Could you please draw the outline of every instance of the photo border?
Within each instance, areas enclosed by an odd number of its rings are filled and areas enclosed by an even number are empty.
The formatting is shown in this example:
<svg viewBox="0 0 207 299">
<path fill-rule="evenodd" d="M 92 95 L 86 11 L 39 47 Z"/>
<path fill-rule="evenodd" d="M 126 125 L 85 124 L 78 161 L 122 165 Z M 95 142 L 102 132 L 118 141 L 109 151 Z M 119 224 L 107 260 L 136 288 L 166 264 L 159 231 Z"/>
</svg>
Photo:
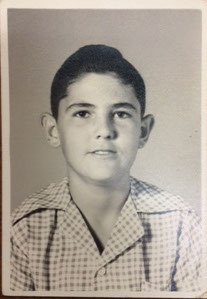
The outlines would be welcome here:
<svg viewBox="0 0 207 299">
<path fill-rule="evenodd" d="M 138 297 L 149 297 L 153 293 L 135 292 L 97 292 L 73 292 L 47 291 L 24 292 L 20 291 L 10 291 L 8 288 L 8 282 L 10 270 L 10 262 L 8 249 L 9 239 L 8 230 L 10 226 L 10 220 L 8 216 L 10 213 L 10 201 L 6 200 L 11 197 L 10 190 L 10 158 L 9 154 L 10 144 L 10 118 L 9 113 L 10 109 L 9 104 L 9 81 L 8 42 L 8 27 L 7 10 L 10 8 L 23 8 L 32 9 L 36 8 L 47 9 L 198 9 L 202 11 L 202 130 L 201 134 L 202 144 L 202 211 L 203 237 L 203 259 L 205 272 L 203 276 L 206 284 L 207 281 L 207 244 L 206 240 L 207 232 L 207 201 L 207 188 L 206 184 L 207 174 L 207 160 L 206 156 L 207 148 L 207 90 L 206 86 L 207 78 L 206 70 L 207 62 L 207 9 L 207 3 L 204 1 L 188 0 L 176 1 L 142 1 L 130 0 L 126 1 L 106 0 L 93 0 L 49 1 L 39 0 L 33 1 L 21 0 L 17 1 L 13 0 L 3 0 L 1 3 L 1 65 L 2 71 L 1 82 L 2 88 L 1 92 L 2 108 L 2 112 L 1 116 L 2 120 L 2 192 L 3 196 L 2 235 L 2 287 L 4 295 L 21 296 L 46 296 L 48 297 L 61 296 L 74 297 L 72 296 L 85 297 L 118 297 L 122 298 L 129 297 L 133 298 Z M 154 292 L 153 297 L 167 298 L 166 296 L 171 298 L 184 297 L 192 298 L 198 296 L 207 297 L 206 287 L 198 293 L 182 292 Z"/>
</svg>

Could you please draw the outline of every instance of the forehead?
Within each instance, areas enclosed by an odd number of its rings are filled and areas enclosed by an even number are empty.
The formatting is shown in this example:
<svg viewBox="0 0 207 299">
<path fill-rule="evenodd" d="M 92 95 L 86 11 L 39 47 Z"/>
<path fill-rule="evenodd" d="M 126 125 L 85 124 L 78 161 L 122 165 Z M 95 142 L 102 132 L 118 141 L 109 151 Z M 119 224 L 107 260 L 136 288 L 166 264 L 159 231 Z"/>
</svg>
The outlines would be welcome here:
<svg viewBox="0 0 207 299">
<path fill-rule="evenodd" d="M 68 100 L 74 100 L 72 101 L 78 100 L 87 101 L 92 100 L 98 101 L 100 100 L 105 102 L 122 101 L 134 101 L 138 103 L 133 87 L 129 85 L 122 83 L 120 77 L 119 79 L 115 73 L 106 73 L 102 74 L 92 73 L 88 73 L 83 75 L 68 87 L 68 96 L 65 98 Z"/>
</svg>

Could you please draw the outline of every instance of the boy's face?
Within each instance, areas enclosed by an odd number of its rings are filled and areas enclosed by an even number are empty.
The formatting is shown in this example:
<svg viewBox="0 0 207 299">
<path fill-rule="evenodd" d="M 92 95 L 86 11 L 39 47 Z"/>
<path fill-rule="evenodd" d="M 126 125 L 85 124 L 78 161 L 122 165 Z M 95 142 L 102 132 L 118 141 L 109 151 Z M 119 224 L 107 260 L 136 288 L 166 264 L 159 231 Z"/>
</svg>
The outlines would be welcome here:
<svg viewBox="0 0 207 299">
<path fill-rule="evenodd" d="M 112 74 L 98 74 L 92 73 L 84 75 L 68 88 L 68 96 L 60 101 L 56 129 L 57 137 L 59 141 L 67 164 L 67 168 L 69 177 L 73 176 L 88 182 L 92 182 L 100 184 L 111 183 L 119 181 L 125 176 L 129 176 L 130 169 L 135 159 L 138 148 L 143 146 L 149 136 L 142 137 L 141 129 L 148 130 L 148 136 L 150 124 L 146 125 L 146 120 L 141 121 L 140 110 L 140 105 L 131 86 L 122 84 L 120 80 Z"/>
</svg>

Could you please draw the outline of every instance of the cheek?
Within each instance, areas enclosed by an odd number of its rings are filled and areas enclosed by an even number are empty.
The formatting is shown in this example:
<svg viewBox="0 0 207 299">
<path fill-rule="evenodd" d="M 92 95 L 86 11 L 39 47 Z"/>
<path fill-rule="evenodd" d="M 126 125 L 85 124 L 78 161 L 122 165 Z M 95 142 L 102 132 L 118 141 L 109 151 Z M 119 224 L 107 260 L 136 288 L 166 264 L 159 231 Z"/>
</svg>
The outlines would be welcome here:
<svg viewBox="0 0 207 299">
<path fill-rule="evenodd" d="M 121 138 L 126 140 L 125 141 L 126 144 L 134 145 L 136 148 L 136 144 L 138 146 L 139 139 L 140 133 L 140 126 L 135 122 L 133 123 L 126 123 L 121 126 L 117 127 L 117 129 Z"/>
<path fill-rule="evenodd" d="M 62 150 L 65 156 L 69 159 L 75 159 L 80 154 L 85 152 L 86 151 L 87 143 L 87 136 L 84 132 L 84 129 L 80 130 L 76 130 L 72 129 L 73 130 L 68 130 L 64 132 L 65 133 L 61 135 L 61 144 Z"/>
<path fill-rule="evenodd" d="M 139 132 L 137 132 L 137 129 L 133 128 L 132 130 L 128 130 L 125 132 L 122 131 L 122 134 L 120 135 L 120 139 L 122 151 L 126 160 L 134 161 L 138 149 L 139 139 Z"/>
</svg>

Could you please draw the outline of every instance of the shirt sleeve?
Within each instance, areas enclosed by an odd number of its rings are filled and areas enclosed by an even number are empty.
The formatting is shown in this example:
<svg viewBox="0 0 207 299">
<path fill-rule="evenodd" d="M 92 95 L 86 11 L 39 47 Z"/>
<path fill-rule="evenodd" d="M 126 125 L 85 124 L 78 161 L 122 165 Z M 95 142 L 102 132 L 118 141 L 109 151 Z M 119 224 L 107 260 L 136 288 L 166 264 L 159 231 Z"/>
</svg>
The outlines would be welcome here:
<svg viewBox="0 0 207 299">
<path fill-rule="evenodd" d="M 26 250 L 27 246 L 27 241 L 25 231 L 25 227 L 17 225 L 11 228 L 11 249 L 10 276 L 10 289 L 14 291 L 20 290 L 29 291 L 34 290 L 34 286 L 30 269 L 30 265 Z"/>
<path fill-rule="evenodd" d="M 178 246 L 177 259 L 174 274 L 174 286 L 176 291 L 188 291 L 192 292 L 197 291 L 201 291 L 201 279 L 202 273 L 201 275 L 202 257 L 202 239 L 201 228 L 199 219 L 194 212 L 189 212 L 184 216 L 180 230 L 178 240 Z"/>
</svg>

